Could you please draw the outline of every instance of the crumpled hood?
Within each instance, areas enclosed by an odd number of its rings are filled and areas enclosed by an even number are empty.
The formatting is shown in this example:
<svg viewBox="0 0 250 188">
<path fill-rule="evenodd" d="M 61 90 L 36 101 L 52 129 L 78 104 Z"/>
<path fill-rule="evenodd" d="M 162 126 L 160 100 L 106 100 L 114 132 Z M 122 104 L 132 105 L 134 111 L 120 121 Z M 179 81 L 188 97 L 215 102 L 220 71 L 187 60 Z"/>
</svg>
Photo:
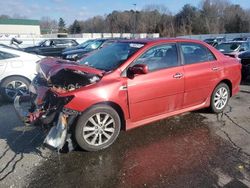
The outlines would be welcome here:
<svg viewBox="0 0 250 188">
<path fill-rule="evenodd" d="M 39 67 L 40 67 L 38 71 L 47 79 L 59 72 L 60 70 L 65 69 L 79 71 L 87 73 L 94 74 L 101 76 L 103 75 L 104 71 L 99 70 L 85 65 L 79 65 L 78 63 L 66 60 L 65 60 L 54 58 L 48 57 L 50 58 L 45 58 L 40 61 L 39 63 Z"/>
</svg>

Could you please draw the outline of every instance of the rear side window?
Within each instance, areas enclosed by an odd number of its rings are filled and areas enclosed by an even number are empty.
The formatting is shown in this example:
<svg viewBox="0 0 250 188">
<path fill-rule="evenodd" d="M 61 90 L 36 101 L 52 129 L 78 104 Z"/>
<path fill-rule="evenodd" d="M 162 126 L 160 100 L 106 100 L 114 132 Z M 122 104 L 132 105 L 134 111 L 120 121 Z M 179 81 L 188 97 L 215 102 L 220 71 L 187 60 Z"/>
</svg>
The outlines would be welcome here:
<svg viewBox="0 0 250 188">
<path fill-rule="evenodd" d="M 206 47 L 202 45 L 194 43 L 180 43 L 182 53 L 184 58 L 185 64 L 193 64 L 198 63 L 211 61 L 216 60 L 216 59 L 213 53 Z"/>
<path fill-rule="evenodd" d="M 175 44 L 166 44 L 164 45 L 156 46 L 151 48 L 138 58 L 134 64 L 146 64 L 148 67 L 149 71 L 154 71 L 171 67 L 179 66 L 177 49 Z"/>
<path fill-rule="evenodd" d="M 8 59 L 18 57 L 18 56 L 14 54 L 8 53 L 1 51 L 0 52 L 0 60 Z"/>
<path fill-rule="evenodd" d="M 53 44 L 59 47 L 62 46 L 62 47 L 67 46 L 73 46 L 78 44 L 73 40 L 55 40 L 54 39 Z"/>
</svg>

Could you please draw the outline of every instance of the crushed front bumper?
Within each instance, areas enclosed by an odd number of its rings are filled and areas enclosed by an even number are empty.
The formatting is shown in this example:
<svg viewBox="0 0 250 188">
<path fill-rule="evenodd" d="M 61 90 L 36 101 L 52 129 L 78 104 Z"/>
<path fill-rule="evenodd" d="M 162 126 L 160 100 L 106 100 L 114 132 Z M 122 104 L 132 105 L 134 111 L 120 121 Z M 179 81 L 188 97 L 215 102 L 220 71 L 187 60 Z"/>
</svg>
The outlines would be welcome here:
<svg viewBox="0 0 250 188">
<path fill-rule="evenodd" d="M 49 132 L 44 141 L 45 144 L 49 146 L 59 150 L 62 149 L 66 142 L 66 141 L 71 142 L 70 138 L 68 133 L 69 127 L 74 121 L 77 116 L 77 112 L 76 114 L 68 114 L 65 112 L 58 112 L 59 115 L 55 118 L 55 121 L 49 126 L 52 126 Z M 29 108 L 30 109 L 32 104 L 31 99 L 31 97 L 27 95 L 28 96 L 17 96 L 14 101 L 14 106 L 17 114 L 21 120 L 25 125 L 30 125 L 34 124 L 30 121 L 33 119 L 31 116 L 32 113 L 29 112 Z M 41 117 L 39 118 L 43 118 L 45 117 Z"/>
<path fill-rule="evenodd" d="M 44 143 L 49 145 L 50 146 L 54 148 L 61 149 L 62 149 L 66 141 L 67 137 L 67 128 L 68 124 L 67 119 L 69 117 L 61 112 L 58 118 L 58 121 L 56 125 L 51 128 L 49 132 L 44 141 Z"/>
</svg>

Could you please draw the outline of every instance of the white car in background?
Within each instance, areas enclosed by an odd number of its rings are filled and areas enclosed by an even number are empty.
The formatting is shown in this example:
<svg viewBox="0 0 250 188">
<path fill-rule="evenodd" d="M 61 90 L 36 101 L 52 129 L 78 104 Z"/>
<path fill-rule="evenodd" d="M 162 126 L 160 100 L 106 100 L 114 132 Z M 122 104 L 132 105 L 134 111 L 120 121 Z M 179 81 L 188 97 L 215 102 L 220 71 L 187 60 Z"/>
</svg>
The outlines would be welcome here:
<svg viewBox="0 0 250 188">
<path fill-rule="evenodd" d="M 7 47 L 3 45 L 0 45 L 0 81 L 1 93 L 4 98 L 9 101 L 13 101 L 17 95 L 21 95 L 25 94 L 28 90 L 29 85 L 31 81 L 35 76 L 36 72 L 36 62 L 40 60 L 44 56 L 40 56 L 27 53 L 22 51 L 16 50 L 10 47 Z"/>
</svg>

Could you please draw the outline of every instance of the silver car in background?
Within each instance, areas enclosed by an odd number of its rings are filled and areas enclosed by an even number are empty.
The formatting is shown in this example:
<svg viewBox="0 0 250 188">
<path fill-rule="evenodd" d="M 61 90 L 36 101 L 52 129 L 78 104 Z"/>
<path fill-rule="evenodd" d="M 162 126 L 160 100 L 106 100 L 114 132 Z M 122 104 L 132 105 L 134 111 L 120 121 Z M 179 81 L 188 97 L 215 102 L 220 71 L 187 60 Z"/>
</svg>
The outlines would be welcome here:
<svg viewBox="0 0 250 188">
<path fill-rule="evenodd" d="M 0 45 L 0 82 L 1 94 L 5 99 L 9 101 L 13 101 L 17 95 L 21 95 L 25 94 L 28 90 L 29 85 L 31 81 L 35 76 L 36 72 L 36 62 L 40 60 L 44 56 L 40 56 L 31 54 L 9 47 L 2 45 Z"/>
</svg>

